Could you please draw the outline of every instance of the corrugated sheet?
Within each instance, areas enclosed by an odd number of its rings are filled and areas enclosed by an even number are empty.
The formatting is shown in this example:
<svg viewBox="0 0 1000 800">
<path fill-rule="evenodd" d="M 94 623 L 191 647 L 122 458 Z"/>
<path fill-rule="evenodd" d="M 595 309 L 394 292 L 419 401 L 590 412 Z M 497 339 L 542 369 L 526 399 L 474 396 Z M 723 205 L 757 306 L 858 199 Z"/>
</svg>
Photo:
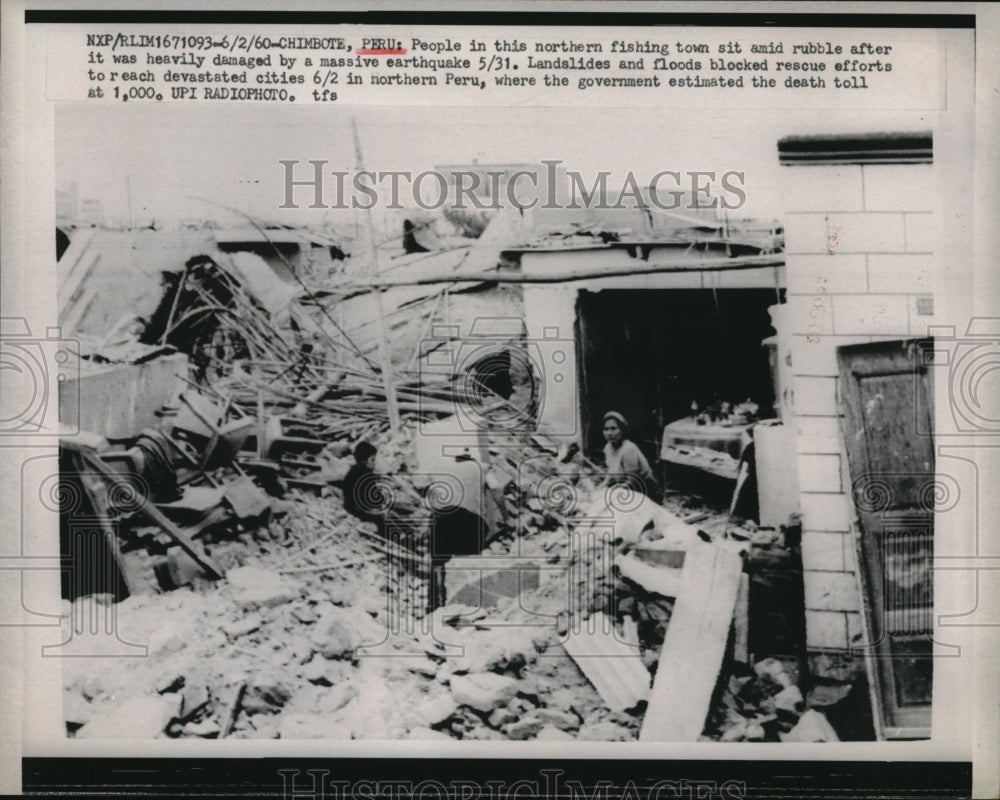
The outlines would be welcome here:
<svg viewBox="0 0 1000 800">
<path fill-rule="evenodd" d="M 562 643 L 567 652 L 599 693 L 609 709 L 619 711 L 635 707 L 639 702 L 648 699 L 650 688 L 650 674 L 642 662 L 639 647 L 631 646 L 621 639 L 615 631 L 611 619 L 601 612 L 580 623 L 583 630 L 571 631 Z"/>
</svg>

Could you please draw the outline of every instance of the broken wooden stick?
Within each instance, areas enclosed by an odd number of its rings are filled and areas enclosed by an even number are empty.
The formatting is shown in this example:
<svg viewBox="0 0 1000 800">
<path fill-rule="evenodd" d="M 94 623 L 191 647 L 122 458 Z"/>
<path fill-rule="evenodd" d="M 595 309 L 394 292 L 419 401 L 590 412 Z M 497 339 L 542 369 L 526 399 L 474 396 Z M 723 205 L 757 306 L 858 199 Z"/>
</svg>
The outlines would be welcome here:
<svg viewBox="0 0 1000 800">
<path fill-rule="evenodd" d="M 234 727 L 240 711 L 242 699 L 247 689 L 247 683 L 245 679 L 239 685 L 230 704 L 227 708 L 223 718 L 223 724 L 220 732 L 219 739 L 224 738 L 230 734 Z"/>
</svg>

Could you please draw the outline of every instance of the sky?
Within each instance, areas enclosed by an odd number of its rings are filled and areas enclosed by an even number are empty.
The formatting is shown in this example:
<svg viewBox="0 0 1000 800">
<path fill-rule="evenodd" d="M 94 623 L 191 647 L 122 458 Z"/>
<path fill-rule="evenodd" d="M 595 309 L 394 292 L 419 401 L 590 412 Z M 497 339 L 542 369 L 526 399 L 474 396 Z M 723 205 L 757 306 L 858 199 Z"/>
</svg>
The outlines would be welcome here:
<svg viewBox="0 0 1000 800">
<path fill-rule="evenodd" d="M 747 202 L 734 216 L 781 218 L 780 173 L 776 144 L 780 137 L 800 133 L 920 129 L 920 118 L 900 112 L 854 114 L 842 110 L 827 112 L 653 109 L 452 108 L 183 104 L 165 102 L 157 104 L 65 104 L 56 113 L 56 186 L 65 190 L 76 182 L 79 198 L 98 197 L 107 216 L 126 218 L 130 203 L 136 220 L 204 219 L 237 220 L 219 206 L 232 206 L 264 219 L 292 223 L 336 222 L 337 213 L 314 209 L 280 209 L 284 196 L 282 160 L 327 160 L 332 169 L 352 170 L 355 162 L 351 125 L 356 120 L 366 169 L 427 171 L 437 164 L 538 162 L 544 159 L 561 160 L 568 170 L 579 170 L 589 186 L 600 170 L 611 171 L 608 187 L 619 187 L 630 170 L 640 182 L 662 170 L 743 171 Z"/>
</svg>

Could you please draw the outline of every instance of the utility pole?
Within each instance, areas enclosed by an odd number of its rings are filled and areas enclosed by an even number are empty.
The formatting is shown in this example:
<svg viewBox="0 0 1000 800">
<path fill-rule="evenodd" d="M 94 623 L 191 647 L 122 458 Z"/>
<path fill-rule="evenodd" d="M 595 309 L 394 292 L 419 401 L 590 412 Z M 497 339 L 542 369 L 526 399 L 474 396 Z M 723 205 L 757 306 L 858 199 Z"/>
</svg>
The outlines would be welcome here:
<svg viewBox="0 0 1000 800">
<path fill-rule="evenodd" d="M 377 288 L 373 293 L 376 310 L 376 321 L 380 345 L 380 356 L 382 377 L 387 400 L 388 413 L 391 432 L 395 437 L 398 433 L 400 425 L 399 414 L 393 377 L 392 367 L 382 300 L 382 288 Z M 377 250 L 371 208 L 365 208 L 365 216 L 370 264 L 370 273 L 373 280 L 377 280 L 379 275 Z M 356 120 L 352 120 L 352 130 L 354 142 L 357 168 L 359 172 L 365 170 Z"/>
</svg>

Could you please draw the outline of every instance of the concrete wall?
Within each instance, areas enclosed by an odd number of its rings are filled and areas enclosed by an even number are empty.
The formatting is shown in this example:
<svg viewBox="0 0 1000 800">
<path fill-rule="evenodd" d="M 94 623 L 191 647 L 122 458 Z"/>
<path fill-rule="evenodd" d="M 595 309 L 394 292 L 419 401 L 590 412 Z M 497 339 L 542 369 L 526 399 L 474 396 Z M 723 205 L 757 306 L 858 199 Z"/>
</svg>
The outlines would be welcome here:
<svg viewBox="0 0 1000 800">
<path fill-rule="evenodd" d="M 808 648 L 814 653 L 846 650 L 855 636 L 863 635 L 861 594 L 855 555 L 856 520 L 838 413 L 839 393 L 836 348 L 848 344 L 923 336 L 935 321 L 932 288 L 937 223 L 934 170 L 931 164 L 850 164 L 788 165 L 780 191 L 786 202 L 785 224 L 788 315 L 792 334 L 793 401 L 803 530 L 802 545 Z M 824 672 L 816 662 L 814 672 Z"/>
</svg>

